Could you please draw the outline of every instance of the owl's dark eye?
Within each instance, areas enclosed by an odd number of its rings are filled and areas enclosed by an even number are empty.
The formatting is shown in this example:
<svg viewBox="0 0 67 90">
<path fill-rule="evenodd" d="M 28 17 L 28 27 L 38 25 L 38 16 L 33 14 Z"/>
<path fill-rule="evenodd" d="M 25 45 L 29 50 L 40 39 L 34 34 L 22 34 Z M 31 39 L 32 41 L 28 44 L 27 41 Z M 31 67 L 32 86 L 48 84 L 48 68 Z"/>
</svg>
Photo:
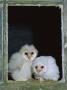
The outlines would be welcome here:
<svg viewBox="0 0 67 90">
<path fill-rule="evenodd" d="M 35 54 L 33 53 L 35 52 L 31 52 L 31 55 Z"/>
<path fill-rule="evenodd" d="M 27 51 L 26 53 L 25 51 L 25 55 L 28 55 Z"/>
<path fill-rule="evenodd" d="M 44 67 L 45 66 L 41 66 L 42 70 Z"/>
<path fill-rule="evenodd" d="M 38 67 L 39 66 L 35 66 L 36 70 Z"/>
</svg>

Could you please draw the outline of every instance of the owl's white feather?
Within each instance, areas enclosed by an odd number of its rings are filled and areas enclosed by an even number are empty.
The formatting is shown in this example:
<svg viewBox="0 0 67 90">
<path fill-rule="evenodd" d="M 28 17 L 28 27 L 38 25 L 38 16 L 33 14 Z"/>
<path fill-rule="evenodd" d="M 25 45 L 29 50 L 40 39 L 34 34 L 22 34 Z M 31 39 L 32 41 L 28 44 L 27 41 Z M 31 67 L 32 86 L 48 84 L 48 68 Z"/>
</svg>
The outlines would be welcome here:
<svg viewBox="0 0 67 90">
<path fill-rule="evenodd" d="M 19 52 L 14 53 L 11 57 L 8 65 L 9 71 L 10 72 L 13 79 L 17 81 L 23 81 L 27 80 L 31 78 L 31 66 L 33 61 L 36 57 L 38 52 L 36 48 L 32 45 L 25 45 L 22 47 L 21 48 L 19 51 Z"/>
<path fill-rule="evenodd" d="M 18 69 L 13 72 L 12 74 L 12 78 L 17 81 L 26 81 L 30 79 L 31 79 L 31 64 L 33 63 L 27 62 L 26 63 L 25 62 L 19 71 Z"/>
<path fill-rule="evenodd" d="M 25 59 L 23 59 L 22 55 L 19 53 L 17 52 L 13 54 L 10 59 L 8 66 L 9 72 L 11 73 L 17 69 L 19 69 L 21 65 L 22 63 L 22 65 L 26 62 Z"/>
<path fill-rule="evenodd" d="M 35 78 L 38 79 L 42 80 L 46 79 L 47 80 L 52 80 L 57 81 L 58 80 L 60 76 L 59 75 L 59 69 L 56 63 L 56 60 L 51 56 L 41 56 L 37 58 L 36 57 L 35 62 L 34 60 L 32 65 L 33 71 L 35 75 Z M 37 70 L 40 69 L 39 73 Z M 41 66 L 42 70 L 40 68 Z M 44 67 L 44 68 L 43 69 L 43 67 Z M 38 68 L 39 69 L 37 69 L 37 68 Z"/>
</svg>

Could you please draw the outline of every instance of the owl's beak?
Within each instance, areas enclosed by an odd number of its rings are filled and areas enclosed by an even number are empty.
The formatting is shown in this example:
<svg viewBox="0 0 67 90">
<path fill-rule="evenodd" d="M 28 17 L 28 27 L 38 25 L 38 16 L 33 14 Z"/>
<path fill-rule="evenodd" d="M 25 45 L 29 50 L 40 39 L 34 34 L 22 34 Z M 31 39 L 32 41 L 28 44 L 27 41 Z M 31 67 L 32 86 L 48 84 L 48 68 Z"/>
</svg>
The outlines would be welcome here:
<svg viewBox="0 0 67 90">
<path fill-rule="evenodd" d="M 31 54 L 28 54 L 28 59 L 31 59 Z"/>
<path fill-rule="evenodd" d="M 38 68 L 36 69 L 38 73 L 41 72 L 41 69 Z"/>
</svg>

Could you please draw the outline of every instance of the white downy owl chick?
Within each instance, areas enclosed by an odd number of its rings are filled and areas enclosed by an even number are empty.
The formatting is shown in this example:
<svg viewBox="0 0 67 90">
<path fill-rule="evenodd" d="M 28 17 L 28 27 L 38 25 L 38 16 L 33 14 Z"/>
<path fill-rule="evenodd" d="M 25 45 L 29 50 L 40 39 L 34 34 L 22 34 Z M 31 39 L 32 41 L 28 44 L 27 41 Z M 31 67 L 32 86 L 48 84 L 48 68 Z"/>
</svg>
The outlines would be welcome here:
<svg viewBox="0 0 67 90">
<path fill-rule="evenodd" d="M 35 76 L 35 79 L 37 79 L 41 81 L 43 81 L 45 79 L 46 80 L 50 80 L 57 81 L 58 80 L 60 76 L 59 75 L 59 69 L 56 63 L 56 60 L 51 56 L 41 56 L 37 58 L 36 58 L 34 62 L 33 60 L 32 69 Z"/>
<path fill-rule="evenodd" d="M 37 49 L 33 46 L 35 45 L 23 45 L 25 46 L 21 47 L 20 51 L 16 53 L 14 53 L 11 57 L 8 65 L 9 71 L 10 72 L 13 79 L 17 81 L 25 81 L 31 78 L 31 66 L 33 61 L 36 57 L 38 53 Z"/>
</svg>

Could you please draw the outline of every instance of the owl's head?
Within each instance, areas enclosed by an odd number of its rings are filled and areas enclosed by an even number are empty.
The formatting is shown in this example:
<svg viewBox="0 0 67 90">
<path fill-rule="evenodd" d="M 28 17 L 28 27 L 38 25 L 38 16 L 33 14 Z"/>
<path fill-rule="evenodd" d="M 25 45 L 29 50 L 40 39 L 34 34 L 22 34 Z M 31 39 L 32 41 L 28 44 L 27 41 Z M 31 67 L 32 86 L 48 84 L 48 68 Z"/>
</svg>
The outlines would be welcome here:
<svg viewBox="0 0 67 90">
<path fill-rule="evenodd" d="M 40 59 L 39 57 L 37 58 L 36 58 L 32 65 L 33 72 L 36 74 L 40 75 L 46 72 L 47 71 L 47 67 L 45 63 L 44 64 L 43 59 Z"/>
<path fill-rule="evenodd" d="M 35 59 L 38 53 L 37 49 L 33 46 L 35 45 L 23 45 L 25 46 L 21 47 L 20 52 L 22 55 L 22 56 L 25 60 L 32 61 Z"/>
</svg>

